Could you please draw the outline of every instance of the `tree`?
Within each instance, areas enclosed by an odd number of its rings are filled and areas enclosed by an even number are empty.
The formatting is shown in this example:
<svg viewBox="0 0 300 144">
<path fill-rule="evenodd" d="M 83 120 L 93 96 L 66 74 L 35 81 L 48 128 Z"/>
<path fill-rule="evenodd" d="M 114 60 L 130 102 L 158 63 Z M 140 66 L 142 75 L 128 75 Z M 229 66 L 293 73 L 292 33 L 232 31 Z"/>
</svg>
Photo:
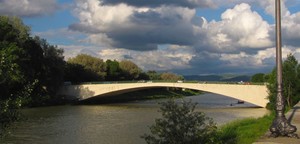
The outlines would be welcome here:
<svg viewBox="0 0 300 144">
<path fill-rule="evenodd" d="M 299 73 L 300 74 L 298 61 L 296 59 L 292 54 L 288 54 L 287 59 L 284 61 L 283 66 L 283 73 L 284 75 L 283 80 L 284 88 L 283 93 L 286 97 L 287 106 L 290 107 L 294 106 L 300 99 L 299 98 L 299 93 L 296 93 L 299 91 L 299 87 L 298 85 L 300 81 L 299 77 Z"/>
<path fill-rule="evenodd" d="M 55 46 L 50 45 L 44 40 L 37 37 L 34 38 L 30 36 L 30 30 L 28 26 L 24 25 L 20 18 L 14 17 L 0 16 L 0 109 L 0 136 L 2 132 L 2 128 L 11 122 L 17 119 L 18 113 L 17 109 L 23 106 L 43 105 L 47 102 L 53 101 L 59 98 L 55 95 L 58 88 L 61 85 L 62 81 L 64 61 L 62 55 L 63 51 Z"/>
<path fill-rule="evenodd" d="M 34 41 L 41 47 L 43 54 L 43 65 L 42 70 L 39 70 L 42 72 L 42 76 L 41 83 L 48 94 L 54 96 L 61 85 L 63 81 L 65 63 L 62 49 L 57 48 L 57 46 L 50 45 L 45 39 L 42 39 L 36 36 L 35 38 L 34 36 Z"/>
<path fill-rule="evenodd" d="M 265 82 L 265 74 L 261 73 L 256 73 L 258 74 L 254 74 L 251 78 L 251 82 Z"/>
<path fill-rule="evenodd" d="M 114 61 L 110 60 L 107 60 L 106 63 L 107 68 L 107 72 L 105 73 L 107 73 L 106 80 L 109 80 L 114 81 L 119 80 L 119 78 L 121 71 L 119 64 L 119 62 L 115 60 Z"/>
<path fill-rule="evenodd" d="M 142 71 L 136 64 L 128 60 L 124 60 L 119 63 L 120 68 L 122 71 L 122 73 L 124 77 L 124 79 L 128 80 L 132 80 L 137 79 Z"/>
<path fill-rule="evenodd" d="M 32 40 L 29 36 L 29 28 L 23 24 L 19 18 L 15 17 L 0 16 L 0 92 L 0 136 L 2 132 L 2 128 L 12 121 L 16 120 L 18 114 L 17 109 L 23 105 L 29 98 L 35 89 L 37 82 L 30 72 L 33 71 L 31 67 L 26 67 L 32 64 L 30 60 L 36 57 L 31 53 L 31 49 L 35 49 L 35 46 L 31 47 Z M 38 49 L 34 52 L 38 53 Z"/>
<path fill-rule="evenodd" d="M 285 103 L 287 104 L 287 107 L 291 107 L 295 105 L 300 99 L 300 88 L 298 84 L 300 83 L 300 67 L 297 60 L 296 59 L 292 54 L 288 54 L 287 58 L 283 63 L 283 95 L 285 99 Z M 269 103 L 267 107 L 267 108 L 271 109 L 275 108 L 277 92 L 276 70 L 275 68 L 274 68 L 272 72 L 268 76 L 269 78 L 267 88 L 268 86 L 269 92 Z"/>
<path fill-rule="evenodd" d="M 188 102 L 184 101 L 178 105 L 174 100 L 169 100 L 161 103 L 160 111 L 162 114 L 162 118 L 155 119 L 155 124 L 150 127 L 151 134 L 145 134 L 142 136 L 148 144 L 197 144 L 201 143 L 212 144 L 219 143 L 217 136 L 217 129 L 216 125 L 211 118 L 206 117 L 204 113 L 200 112 L 195 112 L 196 103 Z"/>
<path fill-rule="evenodd" d="M 0 16 L 0 37 L 0 41 L 14 42 L 18 45 L 19 45 L 25 42 L 29 37 L 30 28 L 28 26 L 24 25 L 21 19 L 17 17 L 14 17 Z"/>
<path fill-rule="evenodd" d="M 95 73 L 92 73 L 84 68 L 82 65 L 70 63 L 67 62 L 65 65 L 64 74 L 64 79 L 65 81 L 69 81 L 73 83 L 77 83 L 89 81 L 93 81 L 95 78 Z"/>
<path fill-rule="evenodd" d="M 30 40 L 29 33 L 29 28 L 23 24 L 19 18 L 14 17 L 0 16 L 0 62 L 1 63 L 0 68 L 0 89 L 1 91 L 0 96 L 0 100 L 15 99 L 18 97 L 18 93 L 21 93 L 22 90 L 24 90 L 24 86 L 29 83 L 28 80 L 28 71 L 31 70 L 31 67 L 26 67 L 31 56 L 27 47 L 26 48 L 27 44 Z"/>
<path fill-rule="evenodd" d="M 172 73 L 168 72 L 166 73 L 162 73 L 160 76 L 161 80 L 171 80 L 172 81 L 183 80 L 183 77 L 179 75 Z"/>
<path fill-rule="evenodd" d="M 147 74 L 150 80 L 160 80 L 161 78 L 160 79 L 160 74 L 155 71 L 149 71 L 145 74 Z"/>
<path fill-rule="evenodd" d="M 73 58 L 70 58 L 67 62 L 69 63 L 82 65 L 88 72 L 89 70 L 91 74 L 94 73 L 94 77 L 93 81 L 95 81 L 104 80 L 106 75 L 106 64 L 102 59 L 90 56 L 91 55 L 84 54 L 80 54 Z"/>
</svg>

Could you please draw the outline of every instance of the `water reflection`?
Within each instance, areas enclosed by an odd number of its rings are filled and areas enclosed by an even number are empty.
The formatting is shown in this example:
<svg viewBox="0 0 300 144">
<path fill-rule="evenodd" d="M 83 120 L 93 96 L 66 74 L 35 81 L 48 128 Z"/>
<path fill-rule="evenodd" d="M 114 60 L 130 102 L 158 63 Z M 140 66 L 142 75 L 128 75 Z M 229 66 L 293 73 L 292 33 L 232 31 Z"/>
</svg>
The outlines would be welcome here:
<svg viewBox="0 0 300 144">
<path fill-rule="evenodd" d="M 11 129 L 11 134 L 3 139 L 3 143 L 21 143 L 30 144 L 34 143 L 41 144 L 51 144 L 55 143 L 70 144 L 118 144 L 122 143 L 135 144 L 140 144 L 145 143 L 143 139 L 140 138 L 141 135 L 149 132 L 148 126 L 154 123 L 154 119 L 160 116 L 160 113 L 158 113 L 159 105 L 157 104 L 158 100 L 152 100 L 148 101 L 139 101 L 128 103 L 118 104 L 78 106 L 60 106 L 39 108 L 35 108 L 23 110 L 23 113 L 28 119 L 24 121 L 17 122 Z M 195 110 L 205 112 L 207 116 L 211 117 L 220 125 L 236 119 L 239 119 L 247 117 L 260 117 L 267 113 L 267 110 L 263 108 L 257 108 L 253 105 L 246 103 L 241 105 L 237 104 L 237 100 L 218 95 L 208 93 L 203 95 L 185 98 L 186 100 L 191 99 L 199 104 Z"/>
</svg>

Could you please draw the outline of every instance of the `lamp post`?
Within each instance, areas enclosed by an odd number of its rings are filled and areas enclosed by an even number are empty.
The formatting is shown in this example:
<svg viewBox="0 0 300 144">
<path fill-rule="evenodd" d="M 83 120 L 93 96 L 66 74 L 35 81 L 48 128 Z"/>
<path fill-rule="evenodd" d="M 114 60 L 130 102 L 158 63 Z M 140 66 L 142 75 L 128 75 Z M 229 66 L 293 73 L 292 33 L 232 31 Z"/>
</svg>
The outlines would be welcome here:
<svg viewBox="0 0 300 144">
<path fill-rule="evenodd" d="M 296 132 L 297 128 L 288 122 L 284 114 L 285 106 L 285 101 L 283 95 L 282 75 L 282 59 L 281 40 L 281 8 L 280 4 L 281 4 L 280 0 L 275 0 L 276 2 L 275 6 L 276 24 L 276 59 L 277 79 L 277 88 L 276 107 L 276 116 L 270 128 L 272 138 L 273 137 L 283 136 L 294 137 L 298 137 L 296 133 L 295 135 L 294 132 Z"/>
</svg>

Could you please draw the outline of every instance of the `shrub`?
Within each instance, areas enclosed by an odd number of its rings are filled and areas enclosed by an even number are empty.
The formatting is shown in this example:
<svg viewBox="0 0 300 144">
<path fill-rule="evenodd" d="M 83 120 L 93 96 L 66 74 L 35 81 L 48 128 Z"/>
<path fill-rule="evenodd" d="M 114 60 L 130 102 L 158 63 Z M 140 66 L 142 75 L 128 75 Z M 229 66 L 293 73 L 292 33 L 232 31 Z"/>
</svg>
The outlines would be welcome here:
<svg viewBox="0 0 300 144">
<path fill-rule="evenodd" d="M 150 126 L 151 134 L 145 134 L 142 136 L 148 144 L 196 144 L 203 143 L 207 144 L 212 143 L 219 143 L 217 136 L 217 127 L 211 118 L 206 117 L 204 113 L 200 112 L 195 112 L 196 103 L 189 102 L 183 101 L 181 103 L 177 104 L 174 100 L 170 99 L 170 100 L 161 103 L 160 111 L 162 114 L 162 118 L 157 118 L 154 125 Z"/>
</svg>

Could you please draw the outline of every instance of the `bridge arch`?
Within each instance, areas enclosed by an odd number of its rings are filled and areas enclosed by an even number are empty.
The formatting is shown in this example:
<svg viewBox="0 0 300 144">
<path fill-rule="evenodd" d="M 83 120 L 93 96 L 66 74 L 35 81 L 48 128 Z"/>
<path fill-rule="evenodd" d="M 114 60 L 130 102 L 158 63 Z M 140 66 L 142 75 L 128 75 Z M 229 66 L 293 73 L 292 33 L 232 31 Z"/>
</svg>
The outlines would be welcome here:
<svg viewBox="0 0 300 144">
<path fill-rule="evenodd" d="M 189 83 L 122 83 L 118 84 L 92 84 L 74 85 L 64 86 L 60 92 L 60 94 L 65 95 L 70 99 L 84 100 L 95 97 L 108 96 L 106 95 L 117 94 L 146 88 L 165 87 L 183 88 L 197 90 L 218 94 L 237 99 L 251 103 L 261 107 L 265 107 L 268 102 L 267 98 L 268 94 L 268 91 L 265 85 L 251 85 L 229 84 L 211 84 Z"/>
</svg>

